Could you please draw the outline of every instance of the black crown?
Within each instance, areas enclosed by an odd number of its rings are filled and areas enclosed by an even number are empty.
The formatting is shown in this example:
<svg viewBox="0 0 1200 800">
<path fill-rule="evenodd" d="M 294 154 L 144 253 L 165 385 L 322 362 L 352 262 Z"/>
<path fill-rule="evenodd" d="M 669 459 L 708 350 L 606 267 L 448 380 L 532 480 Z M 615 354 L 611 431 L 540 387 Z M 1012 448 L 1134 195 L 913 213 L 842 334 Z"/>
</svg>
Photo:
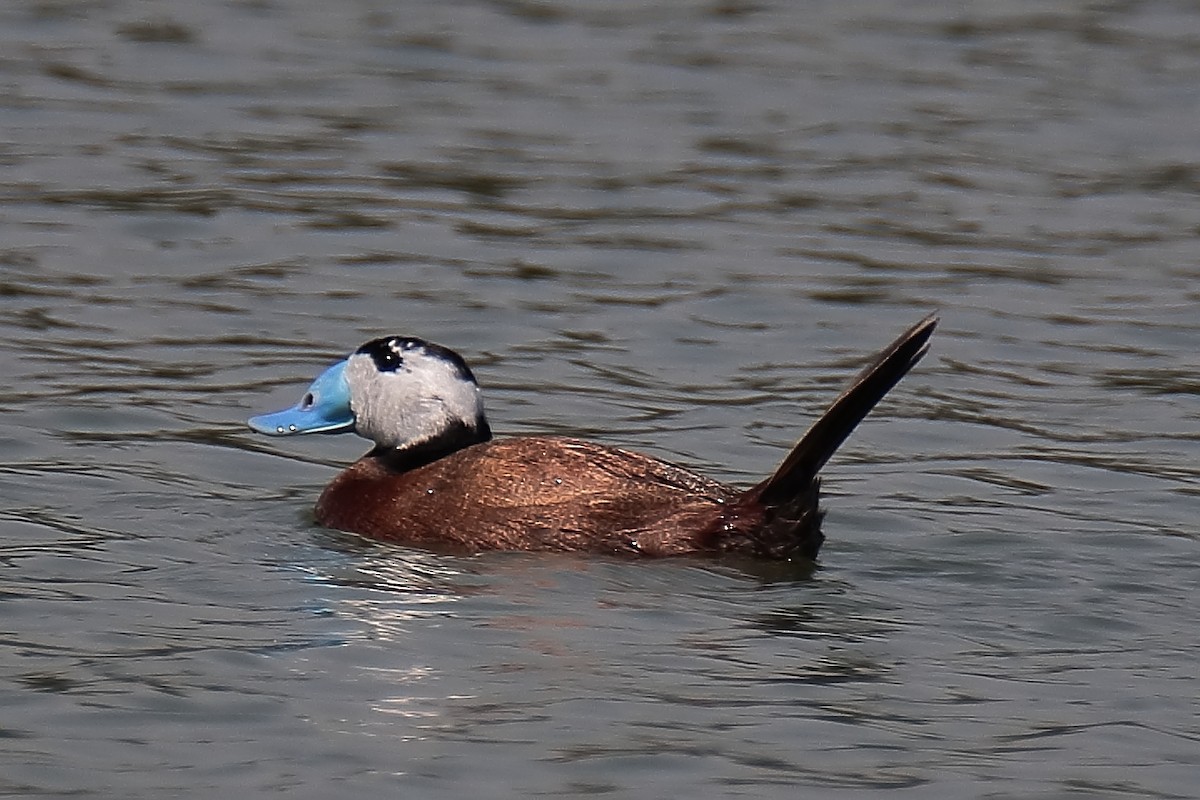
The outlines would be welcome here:
<svg viewBox="0 0 1200 800">
<path fill-rule="evenodd" d="M 462 380 L 477 383 L 473 373 L 463 358 L 453 350 L 437 344 L 413 337 L 390 336 L 375 339 L 360 346 L 354 354 L 369 355 L 379 372 L 394 372 L 405 370 L 405 355 L 414 352 L 444 361 L 453 368 L 457 377 Z"/>
</svg>

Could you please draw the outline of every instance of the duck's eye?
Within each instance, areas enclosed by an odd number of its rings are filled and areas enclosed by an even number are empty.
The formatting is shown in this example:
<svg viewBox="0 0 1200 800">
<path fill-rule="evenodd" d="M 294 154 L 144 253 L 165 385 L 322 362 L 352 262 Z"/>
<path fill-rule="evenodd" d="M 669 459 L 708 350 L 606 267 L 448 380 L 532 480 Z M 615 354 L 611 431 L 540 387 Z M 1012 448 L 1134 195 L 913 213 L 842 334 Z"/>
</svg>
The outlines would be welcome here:
<svg viewBox="0 0 1200 800">
<path fill-rule="evenodd" d="M 304 410 L 308 410 L 314 405 L 316 400 L 315 395 L 311 392 L 307 392 L 303 397 L 299 406 Z"/>
</svg>

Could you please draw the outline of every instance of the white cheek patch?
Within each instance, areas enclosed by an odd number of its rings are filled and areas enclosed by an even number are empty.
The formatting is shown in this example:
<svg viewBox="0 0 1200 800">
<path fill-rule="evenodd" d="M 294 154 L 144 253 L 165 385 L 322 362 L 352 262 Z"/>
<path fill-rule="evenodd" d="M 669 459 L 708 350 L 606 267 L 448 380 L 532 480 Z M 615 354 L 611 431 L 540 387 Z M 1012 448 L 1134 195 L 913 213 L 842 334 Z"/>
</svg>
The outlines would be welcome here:
<svg viewBox="0 0 1200 800">
<path fill-rule="evenodd" d="M 384 447 L 401 448 L 429 441 L 454 428 L 464 426 L 474 429 L 484 413 L 480 393 L 473 380 L 464 380 L 457 365 L 417 348 L 392 347 L 401 361 L 392 370 L 380 371 L 377 358 L 364 354 L 353 355 L 348 360 L 345 375 L 351 391 L 351 403 L 358 433 Z"/>
</svg>

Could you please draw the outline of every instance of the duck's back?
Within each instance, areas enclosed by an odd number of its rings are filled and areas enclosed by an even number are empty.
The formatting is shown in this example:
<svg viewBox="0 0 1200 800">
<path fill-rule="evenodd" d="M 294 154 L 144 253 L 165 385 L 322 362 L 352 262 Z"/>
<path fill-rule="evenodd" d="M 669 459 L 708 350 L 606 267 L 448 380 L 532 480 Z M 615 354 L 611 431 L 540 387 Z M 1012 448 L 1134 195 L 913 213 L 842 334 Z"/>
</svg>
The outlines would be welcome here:
<svg viewBox="0 0 1200 800">
<path fill-rule="evenodd" d="M 556 550 L 669 555 L 706 550 L 722 527 L 739 491 L 656 458 L 580 440 L 554 437 L 520 437 L 481 442 L 417 468 L 402 472 L 388 465 L 386 457 L 368 454 L 342 473 L 327 487 L 317 504 L 316 515 L 321 524 L 381 539 L 458 550 Z"/>
</svg>

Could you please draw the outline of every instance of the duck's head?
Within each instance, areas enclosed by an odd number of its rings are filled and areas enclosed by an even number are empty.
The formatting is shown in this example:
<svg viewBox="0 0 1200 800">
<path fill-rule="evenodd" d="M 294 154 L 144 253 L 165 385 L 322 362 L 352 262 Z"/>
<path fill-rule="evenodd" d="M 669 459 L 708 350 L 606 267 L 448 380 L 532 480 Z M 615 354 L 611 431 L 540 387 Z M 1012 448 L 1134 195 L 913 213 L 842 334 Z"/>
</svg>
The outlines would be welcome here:
<svg viewBox="0 0 1200 800">
<path fill-rule="evenodd" d="M 491 438 L 479 387 L 468 365 L 457 353 L 442 346 L 411 337 L 390 336 L 369 341 L 344 360 L 326 369 L 309 387 L 298 404 L 288 410 L 252 417 L 248 425 L 255 431 L 275 437 L 312 433 L 355 433 L 374 442 L 380 450 L 407 450 L 418 448 L 454 449 Z"/>
</svg>

